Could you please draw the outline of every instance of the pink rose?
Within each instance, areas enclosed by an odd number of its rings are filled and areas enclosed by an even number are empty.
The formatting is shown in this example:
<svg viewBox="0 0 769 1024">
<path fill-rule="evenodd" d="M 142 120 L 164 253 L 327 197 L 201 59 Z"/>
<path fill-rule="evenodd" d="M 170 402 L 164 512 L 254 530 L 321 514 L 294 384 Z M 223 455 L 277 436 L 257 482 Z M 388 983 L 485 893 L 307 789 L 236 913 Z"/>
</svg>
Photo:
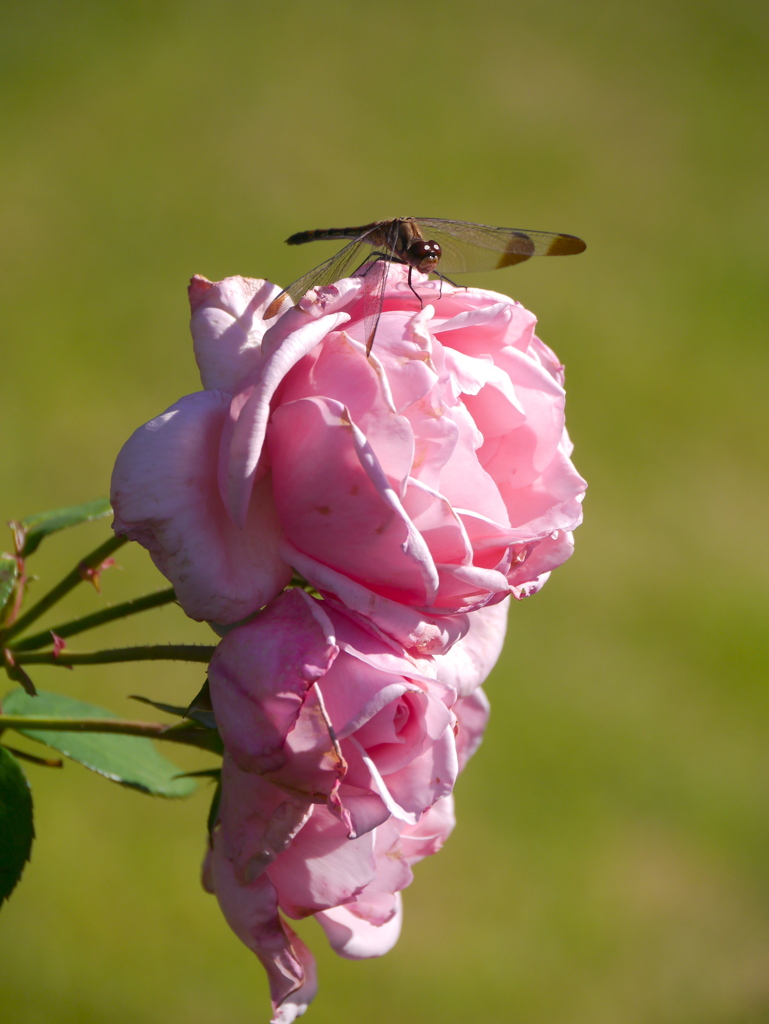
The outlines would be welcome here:
<svg viewBox="0 0 769 1024">
<path fill-rule="evenodd" d="M 273 1024 L 289 1024 L 304 1012 L 317 991 L 313 956 L 280 914 L 293 918 L 316 917 L 336 953 L 351 960 L 385 955 L 399 938 L 402 915 L 400 891 L 412 882 L 411 865 L 440 849 L 454 825 L 452 796 L 444 796 L 412 826 L 392 818 L 360 838 L 350 840 L 341 822 L 322 805 L 303 802 L 259 776 L 239 769 L 229 755 L 225 755 L 219 816 L 203 866 L 203 887 L 216 895 L 226 921 L 245 945 L 255 953 L 267 972 L 273 1007 Z"/>
<path fill-rule="evenodd" d="M 338 610 L 294 588 L 274 599 L 254 620 L 231 631 L 218 646 L 209 666 L 211 697 L 219 730 L 228 753 L 240 769 L 257 774 L 305 801 L 326 803 L 351 838 L 362 836 L 391 817 L 413 825 L 427 809 L 451 792 L 458 772 L 456 690 L 438 679 L 437 658 L 416 659 L 368 632 Z"/>
<path fill-rule="evenodd" d="M 571 446 L 564 426 L 563 372 L 553 353 L 534 334 L 534 316 L 503 295 L 416 278 L 423 309 L 405 282 L 405 268 L 392 267 L 372 355 L 365 359 L 362 277 L 350 278 L 311 294 L 266 325 L 262 314 L 278 289 L 262 282 L 233 277 L 217 284 L 195 277 L 190 289 L 194 346 L 205 390 L 181 401 L 133 435 L 119 455 L 112 480 L 116 530 L 142 542 L 175 587 L 187 614 L 220 622 L 238 622 L 281 591 L 294 567 L 326 597 L 413 651 L 444 652 L 468 629 L 468 612 L 536 591 L 572 550 L 571 530 L 580 522 L 584 483 L 570 461 Z"/>
<path fill-rule="evenodd" d="M 219 645 L 209 667 L 211 697 L 225 750 L 218 823 L 204 869 L 204 885 L 216 894 L 228 923 L 265 966 L 269 977 L 276 1022 L 287 1024 L 303 1011 L 315 992 L 312 956 L 280 917 L 316 916 L 337 953 L 352 959 L 382 955 L 397 941 L 401 918 L 400 891 L 412 882 L 411 865 L 439 849 L 454 825 L 451 791 L 457 774 L 478 746 L 488 718 L 488 704 L 474 677 L 468 682 L 473 691 L 462 699 L 439 677 L 456 672 L 456 657 L 447 669 L 448 656 L 414 658 L 363 629 L 343 613 L 295 588 L 274 599 L 252 622 L 234 628 Z M 490 670 L 501 643 L 490 624 L 458 642 L 474 648 L 467 662 Z M 497 631 L 504 634 L 504 620 L 495 615 Z"/>
</svg>

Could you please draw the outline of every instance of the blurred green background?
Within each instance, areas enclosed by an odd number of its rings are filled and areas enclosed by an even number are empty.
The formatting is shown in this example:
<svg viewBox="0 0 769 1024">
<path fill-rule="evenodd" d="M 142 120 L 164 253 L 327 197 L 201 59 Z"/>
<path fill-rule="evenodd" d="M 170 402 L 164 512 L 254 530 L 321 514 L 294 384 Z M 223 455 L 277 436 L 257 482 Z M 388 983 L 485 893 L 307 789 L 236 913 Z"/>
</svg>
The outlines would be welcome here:
<svg viewBox="0 0 769 1024">
<path fill-rule="evenodd" d="M 578 467 L 591 484 L 574 556 L 536 598 L 513 606 L 507 649 L 487 688 L 494 709 L 487 740 L 458 786 L 459 828 L 442 854 L 418 868 L 400 944 L 384 960 L 355 964 L 335 959 L 312 922 L 302 930 L 318 956 L 321 990 L 309 1020 L 461 1024 L 732 1024 L 769 1021 L 769 687 L 766 679 L 768 443 L 769 7 L 758 0 L 455 2 L 222 2 L 5 0 L 0 6 L 0 201 L 2 393 L 0 419 L 3 520 L 104 495 L 116 452 L 134 428 L 199 386 L 187 330 L 186 283 L 191 274 L 264 276 L 286 284 L 334 249 L 289 250 L 282 240 L 294 231 L 401 215 L 435 216 L 578 233 L 589 242 L 584 257 L 541 261 L 471 280 L 518 297 L 540 316 L 540 334 L 568 365 L 568 419 Z M 235 1024 L 268 1019 L 263 972 L 197 885 L 208 793 L 172 804 L 122 790 L 69 763 L 63 773 L 28 766 L 36 801 L 38 839 L 21 885 L 0 914 L 0 1011 L 7 1024 Z M 183 702 L 201 685 L 199 666 L 38 671 L 36 682 L 142 717 L 129 692 Z M 198 639 L 211 635 L 167 608 L 70 646 Z M 47 583 L 109 533 L 104 523 L 49 541 L 37 567 Z M 103 585 L 109 602 L 161 585 L 141 551 L 125 549 Z M 70 603 L 72 613 L 99 606 L 92 592 Z"/>
</svg>

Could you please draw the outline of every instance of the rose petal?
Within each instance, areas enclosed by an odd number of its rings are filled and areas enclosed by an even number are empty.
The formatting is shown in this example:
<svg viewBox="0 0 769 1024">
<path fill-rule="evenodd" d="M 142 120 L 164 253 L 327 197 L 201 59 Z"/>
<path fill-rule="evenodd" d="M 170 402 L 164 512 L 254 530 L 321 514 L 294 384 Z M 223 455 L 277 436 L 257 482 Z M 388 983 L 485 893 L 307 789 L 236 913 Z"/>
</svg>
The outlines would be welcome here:
<svg viewBox="0 0 769 1024">
<path fill-rule="evenodd" d="M 173 584 L 182 607 L 190 617 L 228 623 L 243 619 L 280 592 L 290 579 L 291 570 L 278 553 L 277 542 L 280 533 L 269 480 L 262 481 L 254 491 L 243 530 L 235 527 L 222 503 L 215 484 L 219 440 L 230 398 L 221 391 L 204 391 L 184 398 L 134 433 L 119 453 L 112 476 L 111 499 L 115 512 L 114 531 L 146 546 L 156 566 Z"/>
<path fill-rule="evenodd" d="M 493 668 L 502 650 L 506 633 L 509 604 L 507 600 L 473 611 L 469 618 L 470 627 L 466 635 L 447 652 L 433 658 L 438 679 L 454 688 L 461 698 L 467 696 L 482 684 Z"/>
<path fill-rule="evenodd" d="M 267 873 L 279 892 L 281 908 L 291 917 L 300 918 L 348 902 L 356 897 L 375 876 L 374 833 L 368 833 L 356 839 L 349 839 L 347 829 L 324 806 L 316 805 L 312 815 L 292 844 L 267 868 Z"/>
<path fill-rule="evenodd" d="M 399 937 L 402 924 L 402 902 L 400 894 L 396 894 L 397 908 L 396 912 L 385 924 L 377 926 L 356 915 L 350 906 L 340 906 L 317 914 L 317 919 L 322 926 L 333 949 L 340 956 L 354 960 L 382 956 L 393 948 Z"/>
<path fill-rule="evenodd" d="M 488 700 L 482 689 L 478 687 L 469 695 L 460 699 L 454 707 L 459 726 L 456 738 L 456 744 L 458 759 L 458 770 L 462 771 L 480 745 L 489 716 L 490 708 Z"/>
<path fill-rule="evenodd" d="M 190 323 L 195 355 L 205 389 L 221 388 L 233 394 L 241 379 L 253 370 L 259 358 L 262 339 L 267 329 L 267 324 L 263 318 L 265 309 L 280 291 L 279 287 L 261 279 L 253 279 L 236 276 L 214 283 L 196 274 L 191 281 L 188 291 L 192 315 Z"/>
<path fill-rule="evenodd" d="M 215 834 L 212 861 L 212 876 L 217 899 L 228 924 L 245 945 L 253 951 L 267 971 L 274 1013 L 273 1024 L 289 1024 L 306 1010 L 317 991 L 313 957 L 302 942 L 282 921 L 279 916 L 276 890 L 266 875 L 261 875 L 248 885 L 238 885 L 231 863 L 223 853 L 222 845 Z"/>
<path fill-rule="evenodd" d="M 301 550 L 334 568 L 341 562 L 348 574 L 393 598 L 421 604 L 430 603 L 437 587 L 437 576 L 427 545 L 412 523 L 371 448 L 342 405 L 331 400 L 307 399 L 284 405 L 274 413 L 270 433 L 270 455 L 273 462 L 281 465 L 281 472 L 273 477 L 274 492 L 287 539 Z"/>
<path fill-rule="evenodd" d="M 321 611 L 303 591 L 294 588 L 276 599 L 254 620 L 230 632 L 218 646 L 209 666 L 211 697 L 218 726 L 226 746 L 241 767 L 250 771 L 276 772 L 287 760 L 284 748 L 289 731 L 294 727 L 310 686 L 324 675 L 338 654 L 329 622 L 325 633 L 316 617 Z"/>
<path fill-rule="evenodd" d="M 262 358 L 257 366 L 253 381 L 247 378 L 243 384 L 243 397 L 235 396 L 232 405 L 232 416 L 223 435 L 221 449 L 220 484 L 223 496 L 235 522 L 241 525 L 246 521 L 250 499 L 258 463 L 261 457 L 272 397 L 289 370 L 329 334 L 349 318 L 346 313 L 337 313 L 306 321 L 301 310 L 291 309 L 264 336 Z"/>
</svg>

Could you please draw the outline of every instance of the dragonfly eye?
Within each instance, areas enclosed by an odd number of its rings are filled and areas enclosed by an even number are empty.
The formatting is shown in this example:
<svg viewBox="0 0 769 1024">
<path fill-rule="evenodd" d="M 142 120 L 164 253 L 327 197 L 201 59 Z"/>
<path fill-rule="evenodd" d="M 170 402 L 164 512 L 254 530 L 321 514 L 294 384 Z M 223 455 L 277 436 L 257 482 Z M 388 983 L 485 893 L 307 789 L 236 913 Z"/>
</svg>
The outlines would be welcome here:
<svg viewBox="0 0 769 1024">
<path fill-rule="evenodd" d="M 414 242 L 408 247 L 407 256 L 407 260 L 410 265 L 421 272 L 428 273 L 436 267 L 440 260 L 442 252 L 441 247 L 438 243 L 432 240 L 420 240 Z"/>
</svg>

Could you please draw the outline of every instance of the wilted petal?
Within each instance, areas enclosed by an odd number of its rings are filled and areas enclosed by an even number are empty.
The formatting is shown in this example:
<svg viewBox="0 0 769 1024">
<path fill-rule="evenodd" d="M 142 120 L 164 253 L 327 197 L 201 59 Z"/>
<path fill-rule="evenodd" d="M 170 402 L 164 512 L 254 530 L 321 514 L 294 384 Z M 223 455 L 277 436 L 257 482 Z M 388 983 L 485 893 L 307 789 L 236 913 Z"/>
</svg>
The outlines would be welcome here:
<svg viewBox="0 0 769 1024">
<path fill-rule="evenodd" d="M 311 954 L 290 928 L 283 923 L 278 912 L 277 892 L 267 876 L 261 875 L 248 885 L 239 885 L 231 862 L 224 856 L 222 844 L 215 834 L 212 861 L 213 883 L 218 902 L 229 925 L 245 945 L 255 953 L 267 972 L 274 1014 L 273 1024 L 288 1024 L 305 1011 L 316 992 L 314 964 Z"/>
<path fill-rule="evenodd" d="M 309 818 L 313 806 L 309 799 L 302 799 L 300 794 L 290 794 L 255 774 L 239 769 L 226 750 L 222 770 L 222 785 L 219 809 L 219 841 L 240 885 L 246 884 L 258 877 L 275 858 L 285 850 Z"/>
</svg>

